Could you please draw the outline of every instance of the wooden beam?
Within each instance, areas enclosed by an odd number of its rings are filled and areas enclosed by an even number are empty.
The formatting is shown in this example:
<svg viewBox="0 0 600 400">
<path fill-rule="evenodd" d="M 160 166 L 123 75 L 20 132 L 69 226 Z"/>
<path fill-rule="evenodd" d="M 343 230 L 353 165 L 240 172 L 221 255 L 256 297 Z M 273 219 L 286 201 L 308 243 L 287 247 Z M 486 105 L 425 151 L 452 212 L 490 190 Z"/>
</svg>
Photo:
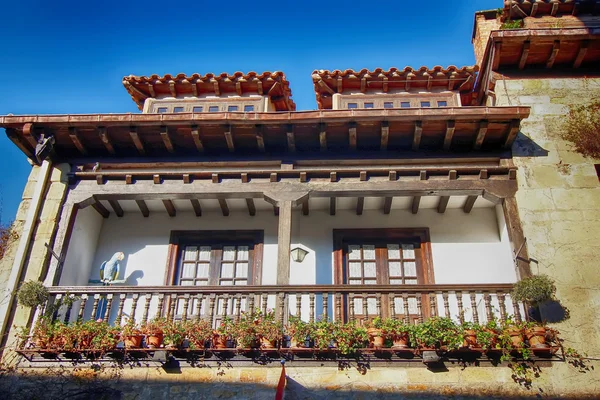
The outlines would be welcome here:
<svg viewBox="0 0 600 400">
<path fill-rule="evenodd" d="M 288 285 L 290 276 L 290 258 L 291 248 L 292 226 L 292 201 L 280 201 L 280 213 L 278 221 L 278 233 L 277 274 L 276 285 Z"/>
<path fill-rule="evenodd" d="M 468 196 L 463 208 L 463 211 L 466 213 L 470 213 L 478 197 L 479 196 Z"/>
<path fill-rule="evenodd" d="M 488 179 L 489 177 L 488 171 L 487 169 L 483 169 L 480 171 L 479 178 L 480 179 Z"/>
<path fill-rule="evenodd" d="M 12 142 L 31 160 L 36 163 L 38 163 L 37 159 L 34 153 L 35 147 L 33 150 L 28 146 L 21 140 L 21 136 L 17 133 L 15 129 L 11 128 L 5 128 L 7 135 Z"/>
<path fill-rule="evenodd" d="M 131 126 L 129 130 L 130 136 L 134 144 L 140 155 L 144 155 L 145 154 L 145 150 L 137 132 L 137 128 L 135 126 Z"/>
<path fill-rule="evenodd" d="M 93 208 L 104 218 L 108 218 L 110 214 L 110 213 L 106 207 L 99 201 L 95 201 L 92 205 Z"/>
<path fill-rule="evenodd" d="M 386 151 L 388 147 L 389 135 L 389 122 L 387 121 L 383 121 L 381 125 L 381 137 L 380 150 L 382 151 Z"/>
<path fill-rule="evenodd" d="M 533 1 L 532 7 L 530 12 L 530 16 L 533 17 L 535 17 L 537 13 L 538 9 L 538 3 L 536 0 L 534 3 Z"/>
<path fill-rule="evenodd" d="M 524 235 L 516 199 L 513 197 L 507 197 L 502 203 L 504 217 L 506 224 L 510 243 L 518 272 L 518 278 L 521 279 L 531 276 L 531 270 L 529 260 L 527 243 Z"/>
<path fill-rule="evenodd" d="M 494 47 L 492 67 L 492 71 L 496 71 L 499 69 L 500 61 L 500 54 L 502 46 L 502 41 L 498 41 L 494 43 Z"/>
<path fill-rule="evenodd" d="M 190 184 L 191 182 L 191 178 L 190 174 L 185 173 L 184 175 L 183 173 L 183 183 L 186 184 Z"/>
<path fill-rule="evenodd" d="M 422 121 L 416 121 L 415 124 L 414 130 L 414 134 L 412 148 L 415 151 L 419 149 L 421 140 L 422 132 Z"/>
<path fill-rule="evenodd" d="M 256 210 L 254 202 L 255 201 L 251 198 L 246 198 L 246 202 L 248 210 L 250 216 L 255 216 L 256 214 Z"/>
<path fill-rule="evenodd" d="M 269 177 L 270 182 L 277 182 L 278 180 L 278 174 L 274 172 L 273 172 L 271 173 L 270 174 L 270 179 Z"/>
<path fill-rule="evenodd" d="M 551 14 L 551 16 L 556 17 L 556 16 L 558 12 L 559 6 L 559 2 L 557 1 L 552 3 Z"/>
<path fill-rule="evenodd" d="M 330 208 L 329 206 L 330 215 L 332 215 L 332 216 L 336 214 L 336 197 L 330 197 Z"/>
<path fill-rule="evenodd" d="M 219 198 L 218 200 L 220 207 L 222 211 L 222 215 L 225 216 L 229 216 L 230 211 L 229 210 L 226 199 L 222 198 Z"/>
<path fill-rule="evenodd" d="M 176 210 L 174 204 L 172 200 L 164 199 L 162 201 L 169 216 L 171 217 L 175 217 L 176 215 Z"/>
<path fill-rule="evenodd" d="M 368 175 L 367 171 L 360 171 L 359 176 L 360 181 L 367 181 L 368 177 Z"/>
<path fill-rule="evenodd" d="M 293 152 L 297 151 L 296 150 L 295 138 L 294 127 L 292 124 L 288 124 L 286 132 L 287 138 L 288 151 Z"/>
<path fill-rule="evenodd" d="M 553 46 L 553 48 L 551 52 L 548 60 L 546 64 L 546 68 L 552 68 L 560 49 L 560 40 L 555 40 Z"/>
<path fill-rule="evenodd" d="M 503 148 L 507 149 L 511 148 L 514 141 L 517 136 L 520 129 L 520 120 L 516 119 L 515 119 L 511 121 L 508 132 L 507 137 L 503 146 Z"/>
<path fill-rule="evenodd" d="M 299 174 L 299 178 L 300 182 L 304 183 L 307 182 L 307 173 L 305 172 L 300 172 Z"/>
<path fill-rule="evenodd" d="M 338 181 L 337 172 L 333 171 L 331 172 L 330 173 L 330 182 L 336 182 Z"/>
<path fill-rule="evenodd" d="M 530 41 L 524 41 L 523 46 L 520 58 L 519 65 L 519 69 L 523 70 L 526 64 L 530 48 Z"/>
<path fill-rule="evenodd" d="M 244 183 L 248 183 L 249 181 L 248 173 L 241 173 L 240 177 L 243 184 Z"/>
<path fill-rule="evenodd" d="M 412 204 L 411 211 L 413 214 L 417 214 L 419 209 L 420 204 L 421 196 L 414 196 L 413 199 Z"/>
<path fill-rule="evenodd" d="M 274 216 L 279 216 L 280 210 L 278 206 L 274 205 L 273 206 L 273 210 Z"/>
<path fill-rule="evenodd" d="M 153 177 L 153 183 L 156 184 L 161 184 L 162 182 L 159 174 L 154 174 Z"/>
<path fill-rule="evenodd" d="M 573 65 L 573 68 L 579 68 L 581 65 L 584 59 L 590 45 L 590 40 L 582 40 L 580 44 L 580 47 L 576 58 Z"/>
<path fill-rule="evenodd" d="M 23 126 L 23 136 L 32 148 L 35 149 L 38 143 L 37 137 L 34 133 L 35 128 L 34 127 L 32 123 L 25 123 Z M 43 127 L 41 130 L 43 131 Z"/>
<path fill-rule="evenodd" d="M 105 147 L 111 155 L 115 155 L 115 151 L 113 146 L 107 133 L 106 127 L 98 127 L 97 130 L 99 136 Z"/>
<path fill-rule="evenodd" d="M 511 11 L 514 11 L 517 17 L 525 18 L 528 16 L 526 12 L 518 5 L 513 3 L 511 9 Z"/>
<path fill-rule="evenodd" d="M 125 176 L 125 180 L 126 184 L 131 184 L 135 183 L 133 181 L 133 176 L 130 174 L 126 174 Z"/>
<path fill-rule="evenodd" d="M 447 151 L 451 149 L 452 139 L 455 132 L 455 121 L 453 120 L 448 120 L 446 124 L 446 133 L 445 135 L 443 148 Z"/>
<path fill-rule="evenodd" d="M 309 215 L 309 202 L 307 198 L 302 204 L 302 212 L 305 216 Z"/>
<path fill-rule="evenodd" d="M 439 213 L 444 213 L 446 210 L 448 202 L 449 202 L 450 196 L 441 196 L 438 204 L 437 211 Z"/>
<path fill-rule="evenodd" d="M 235 150 L 232 133 L 232 126 L 227 124 L 224 128 L 224 133 L 228 149 L 230 153 L 233 153 Z"/>
<path fill-rule="evenodd" d="M 349 131 L 348 129 L 349 135 L 349 145 L 351 150 L 356 150 L 357 146 L 357 130 L 356 123 L 352 122 L 349 125 Z"/>
<path fill-rule="evenodd" d="M 322 123 L 320 123 L 319 137 L 320 147 L 320 151 L 322 152 L 327 151 L 327 136 L 326 132 L 327 128 L 326 124 Z"/>
<path fill-rule="evenodd" d="M 196 216 L 198 217 L 202 216 L 202 211 L 200 203 L 198 199 L 190 199 L 190 201 L 191 203 Z"/>
<path fill-rule="evenodd" d="M 255 130 L 256 128 L 256 134 L 257 146 L 260 152 L 264 153 L 265 151 L 264 137 L 263 130 L 263 126 L 261 125 L 256 125 Z"/>
<path fill-rule="evenodd" d="M 202 142 L 200 138 L 200 130 L 198 125 L 192 125 L 191 130 L 191 134 L 195 145 L 197 150 L 200 154 L 204 152 L 204 147 Z"/>
<path fill-rule="evenodd" d="M 478 150 L 479 149 L 480 149 L 485 139 L 486 133 L 487 135 L 488 125 L 488 121 L 480 121 L 479 126 L 478 133 L 475 140 L 474 145 L 474 149 Z"/>
<path fill-rule="evenodd" d="M 69 135 L 73 143 L 78 150 L 82 155 L 87 155 L 87 151 L 83 144 L 82 143 L 78 135 L 77 129 L 74 127 L 69 127 L 68 132 L 69 130 Z"/>
<path fill-rule="evenodd" d="M 390 214 L 391 210 L 392 203 L 393 201 L 393 197 L 385 197 L 384 202 L 383 209 L 383 213 L 386 214 Z"/>
<path fill-rule="evenodd" d="M 150 213 L 148 208 L 147 205 L 144 200 L 135 200 L 141 212 L 144 217 L 148 217 Z"/>
<path fill-rule="evenodd" d="M 118 218 L 123 217 L 124 213 L 124 212 L 118 201 L 119 200 L 113 199 L 108 200 L 108 201 L 110 205 L 113 209 Z"/>
<path fill-rule="evenodd" d="M 364 204 L 364 197 L 358 197 L 357 200 L 356 213 L 357 215 L 361 215 L 363 214 Z"/>
<path fill-rule="evenodd" d="M 212 175 L 211 173 L 211 179 L 212 183 L 219 183 L 220 179 L 219 180 L 219 175 L 217 173 L 213 173 Z"/>
<path fill-rule="evenodd" d="M 174 148 L 168 131 L 168 127 L 166 126 L 161 126 L 160 129 L 160 133 L 164 144 L 166 148 L 170 153 L 174 153 Z"/>
</svg>

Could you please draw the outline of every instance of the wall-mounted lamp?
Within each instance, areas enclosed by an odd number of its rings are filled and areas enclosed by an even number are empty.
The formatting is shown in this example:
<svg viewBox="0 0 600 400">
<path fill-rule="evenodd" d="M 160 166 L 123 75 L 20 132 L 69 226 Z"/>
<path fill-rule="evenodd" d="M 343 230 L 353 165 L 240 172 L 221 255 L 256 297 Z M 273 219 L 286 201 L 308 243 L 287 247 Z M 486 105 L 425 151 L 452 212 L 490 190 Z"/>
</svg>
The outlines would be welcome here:
<svg viewBox="0 0 600 400">
<path fill-rule="evenodd" d="M 291 250 L 291 254 L 293 261 L 302 263 L 303 261 L 308 253 L 309 252 L 299 247 L 295 247 L 295 248 Z"/>
</svg>

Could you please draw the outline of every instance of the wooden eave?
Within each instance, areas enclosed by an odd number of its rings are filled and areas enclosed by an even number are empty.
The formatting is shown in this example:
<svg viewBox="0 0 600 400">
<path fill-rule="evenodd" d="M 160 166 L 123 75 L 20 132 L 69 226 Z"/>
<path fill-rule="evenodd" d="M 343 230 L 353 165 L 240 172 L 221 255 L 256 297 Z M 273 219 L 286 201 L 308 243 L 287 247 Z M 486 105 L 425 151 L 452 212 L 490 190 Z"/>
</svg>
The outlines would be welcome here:
<svg viewBox="0 0 600 400">
<path fill-rule="evenodd" d="M 29 116 L 0 116 L 0 127 L 5 128 L 10 139 L 31 159 L 39 134 L 53 135 L 55 139 L 55 159 L 60 160 L 79 158 L 159 157 L 179 155 L 216 154 L 237 154 L 313 152 L 402 151 L 493 151 L 509 148 L 518 132 L 520 121 L 529 116 L 530 107 L 453 107 L 443 108 L 326 110 L 298 112 L 262 113 L 186 113 L 164 114 L 116 114 Z"/>
<path fill-rule="evenodd" d="M 241 96 L 247 94 L 268 95 L 277 111 L 293 111 L 297 108 L 291 98 L 292 93 L 285 75 L 281 72 L 264 72 L 260 74 L 253 72 L 246 73 L 237 72 L 232 75 L 225 73 L 219 75 L 210 73 L 202 75 L 196 73 L 191 75 L 179 74 L 175 76 L 168 74 L 161 77 L 157 75 L 145 76 L 127 76 L 123 78 L 123 83 L 126 89 L 141 110 L 147 98 L 155 98 L 189 96 L 200 97 L 204 95 L 212 95 L 233 94 Z"/>
<path fill-rule="evenodd" d="M 441 90 L 458 91 L 462 94 L 469 94 L 473 88 L 477 71 L 480 67 L 476 66 L 458 68 L 452 65 L 445 69 L 439 65 L 431 69 L 424 67 L 417 69 L 406 67 L 402 70 L 393 67 L 387 71 L 379 68 L 372 71 L 365 69 L 358 71 L 349 69 L 344 71 L 336 70 L 332 71 L 324 70 L 313 71 L 312 77 L 319 109 L 332 109 L 332 96 L 337 93 L 341 94 L 359 91 L 363 93 L 384 93 L 402 91 L 408 92 L 413 91 L 423 92 Z M 470 104 L 470 101 L 466 102 L 462 104 Z"/>
<path fill-rule="evenodd" d="M 600 62 L 600 28 L 566 28 L 562 29 L 529 29 L 499 30 L 491 32 L 487 44 L 482 63 L 482 67 L 475 90 L 477 94 L 477 104 L 482 104 L 492 72 L 507 70 L 586 68 L 593 68 L 598 66 Z"/>
<path fill-rule="evenodd" d="M 600 13 L 600 0 L 505 0 L 502 18 L 504 20 L 509 18 L 514 19 L 518 19 L 526 17 L 557 16 L 566 15 L 595 14 Z"/>
</svg>

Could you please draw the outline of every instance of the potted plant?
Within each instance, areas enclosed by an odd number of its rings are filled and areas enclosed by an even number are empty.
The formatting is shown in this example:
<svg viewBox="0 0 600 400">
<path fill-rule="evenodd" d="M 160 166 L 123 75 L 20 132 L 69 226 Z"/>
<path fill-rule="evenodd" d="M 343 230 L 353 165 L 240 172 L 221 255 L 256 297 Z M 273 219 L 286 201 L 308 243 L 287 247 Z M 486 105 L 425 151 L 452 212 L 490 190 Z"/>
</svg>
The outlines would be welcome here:
<svg viewBox="0 0 600 400">
<path fill-rule="evenodd" d="M 509 317 L 503 321 L 500 337 L 501 342 L 506 346 L 514 348 L 519 349 L 524 347 L 524 343 L 523 332 L 524 324 L 515 322 L 511 317 Z"/>
<path fill-rule="evenodd" d="M 369 339 L 369 343 L 370 347 L 380 348 L 384 347 L 385 343 L 385 337 L 382 329 L 384 324 L 383 320 L 379 317 L 376 317 L 371 320 L 366 322 L 365 326 Z"/>
<path fill-rule="evenodd" d="M 189 321 L 184 323 L 185 335 L 188 339 L 191 350 L 198 350 L 207 348 L 207 343 L 212 339 L 213 335 L 213 330 L 209 322 L 204 319 Z"/>
<path fill-rule="evenodd" d="M 163 317 L 158 317 L 144 323 L 140 328 L 140 331 L 145 335 L 146 339 L 146 345 L 151 348 L 160 348 L 164 340 L 164 328 L 167 323 L 166 319 Z"/>
<path fill-rule="evenodd" d="M 458 349 L 464 342 L 463 333 L 460 329 L 450 318 L 444 317 L 432 317 L 423 323 L 415 326 L 413 333 L 413 342 L 418 343 L 421 348 L 429 350 L 435 350 L 444 349 L 453 350 Z"/>
<path fill-rule="evenodd" d="M 111 326 L 100 319 L 98 320 L 90 320 L 83 322 L 78 321 L 70 326 L 75 335 L 77 344 L 77 350 L 82 351 L 90 351 L 94 353 L 104 353 L 115 348 L 119 340 L 119 328 Z"/>
<path fill-rule="evenodd" d="M 312 347 L 312 339 L 311 339 L 314 329 L 313 324 L 302 321 L 302 319 L 296 316 L 290 316 L 289 321 L 287 327 L 287 333 L 290 337 L 290 347 L 294 348 L 303 347 Z"/>
<path fill-rule="evenodd" d="M 34 346 L 39 349 L 50 350 L 55 350 L 62 347 L 62 338 L 57 334 L 60 329 L 59 326 L 63 324 L 57 322 L 53 322 L 50 318 L 42 317 L 36 322 L 31 336 L 31 340 Z"/>
<path fill-rule="evenodd" d="M 17 297 L 19 304 L 28 307 L 35 308 L 42 305 L 46 303 L 49 297 L 49 293 L 47 289 L 42 282 L 36 281 L 27 281 L 22 284 L 17 293 Z"/>
<path fill-rule="evenodd" d="M 335 342 L 335 344 L 340 353 L 345 355 L 349 355 L 353 353 L 357 350 L 364 347 L 369 341 L 369 335 L 367 331 L 367 328 L 359 326 L 353 323 L 349 323 L 345 324 L 340 322 L 333 323 L 331 332 Z"/>
<path fill-rule="evenodd" d="M 126 348 L 141 348 L 144 336 L 141 331 L 139 326 L 138 326 L 133 318 L 129 318 L 126 324 L 122 326 L 121 333 L 121 338 L 124 343 Z"/>
<path fill-rule="evenodd" d="M 547 328 L 543 326 L 531 324 L 527 324 L 529 325 L 524 329 L 525 338 L 526 337 L 531 348 L 547 348 L 550 346 L 546 342 L 546 336 Z"/>
<path fill-rule="evenodd" d="M 325 350 L 336 346 L 335 340 L 334 329 L 334 325 L 328 319 L 324 318 L 312 323 L 314 347 L 321 350 Z"/>
<path fill-rule="evenodd" d="M 462 346 L 466 348 L 472 348 L 478 346 L 478 331 L 481 331 L 482 329 L 479 325 L 472 322 L 464 322 L 461 326 L 463 333 L 463 342 Z"/>
<path fill-rule="evenodd" d="M 406 323 L 402 320 L 388 318 L 383 320 L 382 327 L 382 332 L 385 337 L 392 341 L 392 348 L 397 349 L 405 349 L 409 347 L 409 339 L 411 331 L 413 326 Z"/>
<path fill-rule="evenodd" d="M 283 327 L 280 323 L 275 320 L 275 313 L 272 311 L 267 311 L 267 313 L 258 312 L 254 319 L 256 327 L 255 330 L 257 337 L 260 342 L 260 348 L 272 349 L 277 347 L 282 337 Z"/>
<path fill-rule="evenodd" d="M 540 305 L 554 298 L 556 288 L 554 280 L 546 275 L 536 275 L 522 279 L 515 284 L 511 293 L 512 299 L 518 301 L 525 302 L 529 305 L 528 310 L 529 318 L 541 323 L 541 318 L 539 310 Z"/>
<path fill-rule="evenodd" d="M 186 331 L 184 325 L 176 321 L 170 321 L 166 320 L 163 329 L 163 341 L 166 348 L 171 349 L 176 349 L 181 348 L 186 337 Z"/>
<path fill-rule="evenodd" d="M 223 349 L 233 347 L 233 335 L 237 333 L 240 323 L 238 326 L 234 326 L 233 321 L 229 317 L 225 317 L 221 322 L 217 328 L 213 330 L 213 334 L 212 339 L 213 347 L 217 349 Z M 243 315 L 241 320 L 245 320 Z"/>
</svg>

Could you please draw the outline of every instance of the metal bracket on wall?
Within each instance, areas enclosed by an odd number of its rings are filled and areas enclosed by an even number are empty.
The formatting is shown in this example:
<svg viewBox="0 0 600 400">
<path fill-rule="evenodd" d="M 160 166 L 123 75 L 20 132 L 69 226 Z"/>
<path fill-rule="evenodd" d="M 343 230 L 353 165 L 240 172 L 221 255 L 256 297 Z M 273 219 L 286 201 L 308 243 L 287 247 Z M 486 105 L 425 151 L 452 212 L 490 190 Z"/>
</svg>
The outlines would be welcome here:
<svg viewBox="0 0 600 400">
<path fill-rule="evenodd" d="M 529 264 L 530 263 L 534 262 L 532 263 L 538 264 L 538 260 L 535 259 L 530 257 L 531 258 L 526 258 L 522 257 L 519 255 L 523 249 L 527 242 L 527 238 L 526 237 L 516 253 L 515 254 L 513 260 L 516 265 L 517 261 L 520 261 L 525 262 Z"/>
</svg>

